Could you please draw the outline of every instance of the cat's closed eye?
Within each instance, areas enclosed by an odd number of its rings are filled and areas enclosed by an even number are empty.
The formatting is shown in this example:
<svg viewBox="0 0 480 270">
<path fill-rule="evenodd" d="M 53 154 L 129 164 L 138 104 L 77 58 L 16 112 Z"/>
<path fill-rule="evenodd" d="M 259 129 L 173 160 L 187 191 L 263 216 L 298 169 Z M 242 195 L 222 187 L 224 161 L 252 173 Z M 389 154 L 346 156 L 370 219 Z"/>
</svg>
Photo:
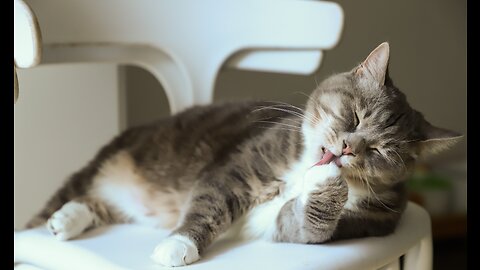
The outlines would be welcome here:
<svg viewBox="0 0 480 270">
<path fill-rule="evenodd" d="M 353 113 L 352 117 L 350 121 L 351 121 L 348 125 L 348 131 L 353 132 L 355 132 L 357 129 L 360 123 L 360 121 L 358 115 L 356 111 L 353 111 Z"/>
<path fill-rule="evenodd" d="M 360 122 L 357 112 L 354 112 L 355 119 L 354 120 L 354 128 L 356 129 L 360 123 Z"/>
<path fill-rule="evenodd" d="M 385 128 L 388 128 L 395 125 L 404 115 L 403 113 L 398 115 L 393 115 L 386 121 L 387 123 Z"/>
</svg>

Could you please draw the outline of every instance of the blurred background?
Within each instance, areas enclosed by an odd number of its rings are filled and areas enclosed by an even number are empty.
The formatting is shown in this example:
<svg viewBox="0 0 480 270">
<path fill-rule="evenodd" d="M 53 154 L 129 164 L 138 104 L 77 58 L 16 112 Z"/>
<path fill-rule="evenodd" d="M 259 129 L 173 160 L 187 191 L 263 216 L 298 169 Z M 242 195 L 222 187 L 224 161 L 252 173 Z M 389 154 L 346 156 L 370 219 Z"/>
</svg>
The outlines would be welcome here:
<svg viewBox="0 0 480 270">
<path fill-rule="evenodd" d="M 282 101 L 303 107 L 307 97 L 301 93 L 309 94 L 320 81 L 334 73 L 349 70 L 361 61 L 381 42 L 388 41 L 391 49 L 389 73 L 395 83 L 406 95 L 412 107 L 422 112 L 432 124 L 465 134 L 463 140 L 450 150 L 421 162 L 409 183 L 411 199 L 424 206 L 431 213 L 434 244 L 434 269 L 466 269 L 467 164 L 466 159 L 467 134 L 466 99 L 466 0 L 415 0 L 393 1 L 378 0 L 348 1 L 336 1 L 344 10 L 344 27 L 338 46 L 325 52 L 320 68 L 313 74 L 307 76 L 237 70 L 225 68 L 221 70 L 215 85 L 215 101 L 245 99 L 260 99 Z M 20 98 L 15 107 L 15 167 L 15 214 L 14 227 L 19 228 L 33 215 L 67 176 L 85 164 L 99 148 L 120 130 L 148 122 L 169 114 L 169 106 L 161 85 L 152 74 L 142 68 L 131 66 L 114 67 L 108 64 L 71 64 L 41 66 L 31 69 L 17 71 L 21 87 Z M 122 115 L 115 114 L 120 106 Z"/>
</svg>

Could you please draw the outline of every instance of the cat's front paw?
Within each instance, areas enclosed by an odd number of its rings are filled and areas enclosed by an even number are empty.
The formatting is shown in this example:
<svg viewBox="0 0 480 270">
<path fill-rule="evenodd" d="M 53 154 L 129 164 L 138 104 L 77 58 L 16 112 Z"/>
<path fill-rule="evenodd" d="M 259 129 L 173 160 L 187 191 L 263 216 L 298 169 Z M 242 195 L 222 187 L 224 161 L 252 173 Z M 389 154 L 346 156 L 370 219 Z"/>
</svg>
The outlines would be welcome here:
<svg viewBox="0 0 480 270">
<path fill-rule="evenodd" d="M 315 166 L 311 168 L 306 172 L 304 180 L 306 184 L 309 184 L 314 186 L 325 182 L 330 179 L 334 179 L 339 178 L 341 174 L 341 170 L 338 166 L 333 163 L 330 163 L 325 165 Z"/>
<path fill-rule="evenodd" d="M 177 234 L 169 237 L 163 240 L 155 249 L 151 257 L 153 261 L 157 263 L 162 265 L 171 267 L 182 266 L 190 264 L 196 261 L 200 258 L 198 250 L 195 244 L 188 237 Z"/>
<path fill-rule="evenodd" d="M 301 200 L 304 204 L 308 199 L 309 195 L 312 191 L 317 190 L 319 186 L 328 184 L 331 181 L 341 181 L 340 177 L 341 171 L 339 167 L 333 163 L 317 166 L 312 167 L 306 172 L 303 183 L 303 188 L 301 196 Z"/>
<path fill-rule="evenodd" d="M 72 201 L 66 204 L 52 215 L 47 222 L 47 228 L 57 239 L 62 240 L 67 240 L 75 237 L 79 235 L 88 227 L 92 224 L 93 220 L 93 216 L 91 212 L 88 207 L 84 204 Z"/>
</svg>

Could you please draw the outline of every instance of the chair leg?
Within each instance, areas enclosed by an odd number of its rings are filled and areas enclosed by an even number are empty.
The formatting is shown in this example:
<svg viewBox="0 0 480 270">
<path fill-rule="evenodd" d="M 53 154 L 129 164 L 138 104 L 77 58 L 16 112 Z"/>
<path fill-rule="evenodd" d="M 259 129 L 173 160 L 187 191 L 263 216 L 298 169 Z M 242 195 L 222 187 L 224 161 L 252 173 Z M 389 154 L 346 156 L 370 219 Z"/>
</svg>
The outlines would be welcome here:
<svg viewBox="0 0 480 270">
<path fill-rule="evenodd" d="M 414 270 L 418 269 L 427 270 L 432 270 L 432 258 L 433 254 L 432 241 L 431 234 L 422 239 L 419 243 L 410 249 L 405 255 L 404 266 L 403 270 Z"/>
</svg>

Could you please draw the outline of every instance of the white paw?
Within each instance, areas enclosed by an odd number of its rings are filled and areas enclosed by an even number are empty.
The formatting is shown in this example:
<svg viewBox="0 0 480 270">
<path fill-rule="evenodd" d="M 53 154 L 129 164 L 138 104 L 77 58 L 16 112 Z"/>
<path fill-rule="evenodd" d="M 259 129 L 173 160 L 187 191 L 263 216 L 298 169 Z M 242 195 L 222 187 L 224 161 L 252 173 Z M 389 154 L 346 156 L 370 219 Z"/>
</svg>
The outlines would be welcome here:
<svg viewBox="0 0 480 270">
<path fill-rule="evenodd" d="M 310 193 L 327 180 L 333 178 L 340 177 L 341 171 L 339 167 L 333 163 L 323 165 L 319 166 L 315 166 L 309 169 L 305 174 L 302 193 L 300 197 L 302 202 L 305 203 L 308 199 Z"/>
<path fill-rule="evenodd" d="M 171 267 L 188 265 L 196 261 L 200 258 L 197 247 L 188 237 L 180 235 L 173 235 L 163 240 L 155 249 L 151 256 L 152 260 L 159 264 Z"/>
<path fill-rule="evenodd" d="M 340 168 L 336 165 L 333 163 L 323 165 L 319 166 L 315 166 L 306 171 L 305 177 L 305 181 L 307 182 L 311 182 L 320 183 L 326 180 L 326 179 L 333 178 L 340 176 L 341 172 Z"/>
<path fill-rule="evenodd" d="M 87 206 L 84 204 L 72 201 L 67 203 L 59 210 L 54 213 L 50 218 L 47 223 L 47 228 L 57 239 L 62 240 L 66 240 L 70 239 L 79 235 L 88 227 L 93 223 L 93 215 Z"/>
</svg>

